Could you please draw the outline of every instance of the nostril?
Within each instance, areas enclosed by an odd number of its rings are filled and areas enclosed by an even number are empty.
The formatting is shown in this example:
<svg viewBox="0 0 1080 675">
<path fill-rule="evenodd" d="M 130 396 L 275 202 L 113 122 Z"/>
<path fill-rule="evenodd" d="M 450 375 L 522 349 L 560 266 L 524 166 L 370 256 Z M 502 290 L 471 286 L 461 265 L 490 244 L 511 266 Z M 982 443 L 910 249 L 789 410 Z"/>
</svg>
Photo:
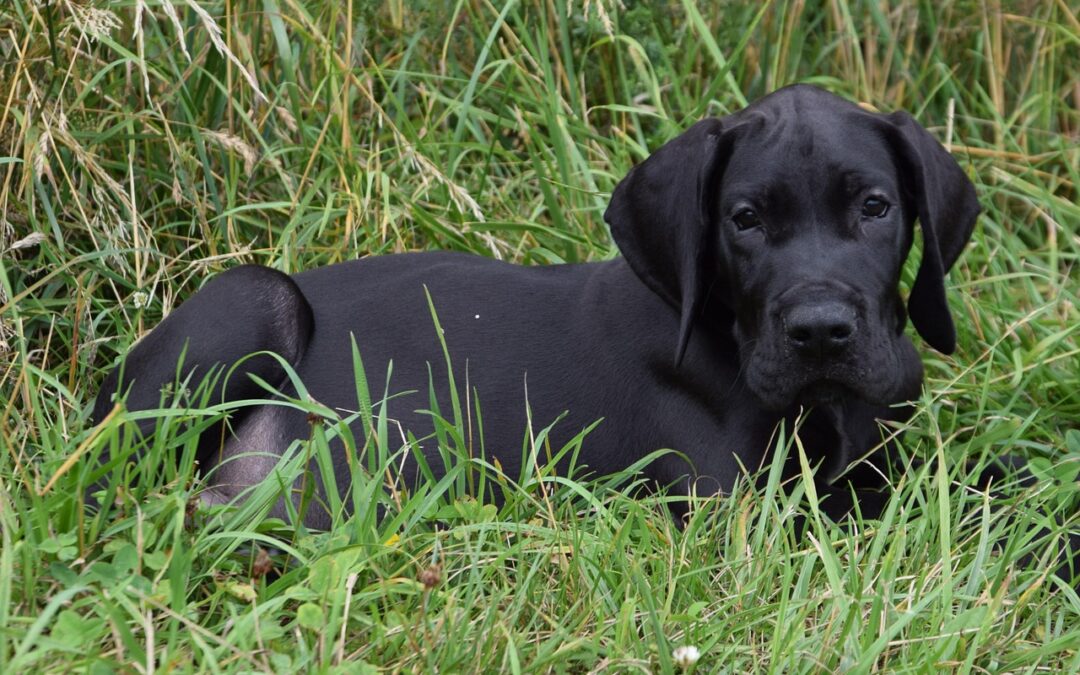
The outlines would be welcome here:
<svg viewBox="0 0 1080 675">
<path fill-rule="evenodd" d="M 846 324 L 839 324 L 833 326 L 830 330 L 830 337 L 835 341 L 845 341 L 850 337 L 853 331 L 851 326 Z"/>
<path fill-rule="evenodd" d="M 811 340 L 812 336 L 811 332 L 809 329 L 801 327 L 795 327 L 797 328 L 792 328 L 787 332 L 790 339 L 799 344 L 806 344 Z"/>
</svg>

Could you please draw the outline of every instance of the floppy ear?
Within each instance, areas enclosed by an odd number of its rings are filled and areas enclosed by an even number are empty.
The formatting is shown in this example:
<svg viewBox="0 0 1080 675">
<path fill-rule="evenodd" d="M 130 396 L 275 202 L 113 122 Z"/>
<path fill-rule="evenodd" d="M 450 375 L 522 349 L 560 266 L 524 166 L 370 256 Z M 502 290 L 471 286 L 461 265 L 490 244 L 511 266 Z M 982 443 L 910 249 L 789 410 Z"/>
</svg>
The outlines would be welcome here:
<svg viewBox="0 0 1080 675">
<path fill-rule="evenodd" d="M 621 252 L 639 278 L 650 288 L 680 311 L 680 328 L 675 357 L 676 366 L 680 363 L 686 349 L 696 316 L 706 295 L 706 285 L 710 276 L 706 269 L 712 248 L 710 236 L 715 189 L 730 149 L 730 136 L 725 137 L 721 119 L 707 119 L 697 123 L 681 135 L 668 142 L 631 170 L 615 189 L 604 217 Z"/>
<path fill-rule="evenodd" d="M 911 186 L 924 241 L 921 264 L 909 296 L 908 311 L 915 328 L 932 347 L 945 354 L 951 354 L 955 348 L 955 329 L 945 296 L 944 275 L 957 259 L 971 236 L 980 208 L 973 185 L 959 165 L 943 147 L 906 112 L 896 112 L 886 117 L 890 125 L 890 136 L 902 169 L 902 178 Z"/>
</svg>

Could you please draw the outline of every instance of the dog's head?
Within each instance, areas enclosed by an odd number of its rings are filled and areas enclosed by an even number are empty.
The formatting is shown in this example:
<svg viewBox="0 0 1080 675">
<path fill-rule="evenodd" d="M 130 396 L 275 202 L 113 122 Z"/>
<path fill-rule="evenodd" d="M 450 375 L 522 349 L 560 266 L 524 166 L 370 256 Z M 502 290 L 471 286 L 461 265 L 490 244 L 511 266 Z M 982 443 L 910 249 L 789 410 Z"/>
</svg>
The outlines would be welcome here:
<svg viewBox="0 0 1080 675">
<path fill-rule="evenodd" d="M 872 403 L 891 403 L 912 395 L 903 367 L 910 345 L 902 334 L 908 313 L 921 336 L 938 351 L 952 353 L 956 335 L 945 297 L 944 277 L 971 235 L 979 209 L 972 183 L 944 148 L 906 113 L 875 114 L 815 87 L 798 85 L 777 91 L 732 116 L 699 122 L 634 168 L 616 187 L 605 217 L 624 256 L 641 280 L 680 310 L 682 319 L 675 360 L 680 362 L 694 326 L 702 321 L 732 332 L 748 385 L 767 407 L 782 408 L 794 403 L 815 403 L 850 394 Z M 911 247 L 916 217 L 921 226 L 924 245 L 920 267 L 905 310 L 898 288 L 902 265 Z"/>
</svg>

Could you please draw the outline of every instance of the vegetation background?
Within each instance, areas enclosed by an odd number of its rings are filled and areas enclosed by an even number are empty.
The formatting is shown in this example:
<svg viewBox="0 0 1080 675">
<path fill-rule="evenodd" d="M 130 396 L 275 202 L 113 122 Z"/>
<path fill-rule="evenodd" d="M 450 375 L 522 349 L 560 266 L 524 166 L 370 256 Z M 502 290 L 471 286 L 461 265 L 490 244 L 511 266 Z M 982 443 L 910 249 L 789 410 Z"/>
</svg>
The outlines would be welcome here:
<svg viewBox="0 0 1080 675">
<path fill-rule="evenodd" d="M 916 671 L 1073 672 L 1080 670 L 1080 597 L 1051 573 L 1049 561 L 1080 509 L 1075 474 L 1080 455 L 1080 307 L 1076 286 L 1080 235 L 1080 7 L 1076 0 L 846 0 L 743 2 L 580 0 L 338 2 L 334 0 L 8 0 L 0 9 L 0 672 L 309 671 L 674 671 L 687 665 L 672 655 L 680 644 L 699 649 L 698 672 Z M 703 501 L 684 530 L 674 528 L 660 497 L 632 500 L 616 489 L 634 476 L 572 480 L 546 470 L 499 481 L 510 498 L 502 510 L 467 499 L 462 477 L 483 468 L 462 457 L 447 480 L 415 494 L 386 494 L 375 474 L 358 469 L 351 480 L 357 514 L 324 534 L 261 519 L 272 485 L 239 510 L 206 510 L 193 503 L 192 429 L 222 409 L 176 410 L 130 467 L 132 414 L 120 409 L 96 430 L 87 423 L 88 408 L 104 373 L 128 347 L 215 272 L 253 261 L 287 271 L 397 251 L 444 248 L 538 265 L 616 255 L 601 217 L 610 189 L 632 165 L 699 117 L 727 113 L 781 85 L 809 81 L 882 110 L 908 109 L 946 144 L 973 178 L 985 209 L 973 243 L 949 278 L 960 347 L 950 359 L 924 348 L 928 386 L 904 440 L 907 453 L 926 462 L 896 477 L 898 493 L 882 520 L 838 526 L 821 519 L 802 481 Z M 1030 457 L 1039 481 L 1005 488 L 992 512 L 989 496 L 971 485 L 969 467 L 1008 451 Z M 384 373 L 357 378 L 361 412 L 373 431 L 365 450 L 382 462 L 394 455 L 378 406 Z M 96 456 L 107 446 L 117 455 L 110 506 L 99 514 L 80 502 Z M 324 454 L 338 414 L 329 416 L 296 452 Z M 449 454 L 461 451 L 461 410 L 442 425 Z M 791 532 L 797 513 L 811 517 L 807 536 Z"/>
</svg>

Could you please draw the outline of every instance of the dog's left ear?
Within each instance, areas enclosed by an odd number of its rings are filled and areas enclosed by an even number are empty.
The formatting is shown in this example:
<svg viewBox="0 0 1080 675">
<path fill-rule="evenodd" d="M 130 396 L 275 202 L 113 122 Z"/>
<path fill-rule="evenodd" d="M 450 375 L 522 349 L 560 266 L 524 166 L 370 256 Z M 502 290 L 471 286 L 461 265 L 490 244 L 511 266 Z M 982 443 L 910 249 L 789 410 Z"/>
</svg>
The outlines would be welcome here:
<svg viewBox="0 0 1080 675">
<path fill-rule="evenodd" d="M 631 170 L 615 188 L 604 217 L 621 252 L 639 278 L 651 289 L 680 311 L 680 328 L 675 357 L 676 366 L 680 363 L 686 349 L 695 319 L 705 298 L 709 274 L 706 269 L 712 248 L 709 236 L 720 175 L 730 153 L 730 135 L 725 136 L 723 120 L 707 119 L 699 122 L 682 134 L 664 145 Z"/>
<path fill-rule="evenodd" d="M 945 296 L 944 275 L 957 259 L 971 236 L 980 208 L 973 185 L 959 165 L 938 141 L 904 111 L 885 116 L 889 126 L 888 133 L 901 167 L 902 179 L 910 185 L 923 235 L 923 250 L 921 264 L 909 296 L 908 311 L 915 328 L 932 347 L 945 354 L 951 354 L 955 348 L 955 329 Z"/>
</svg>

